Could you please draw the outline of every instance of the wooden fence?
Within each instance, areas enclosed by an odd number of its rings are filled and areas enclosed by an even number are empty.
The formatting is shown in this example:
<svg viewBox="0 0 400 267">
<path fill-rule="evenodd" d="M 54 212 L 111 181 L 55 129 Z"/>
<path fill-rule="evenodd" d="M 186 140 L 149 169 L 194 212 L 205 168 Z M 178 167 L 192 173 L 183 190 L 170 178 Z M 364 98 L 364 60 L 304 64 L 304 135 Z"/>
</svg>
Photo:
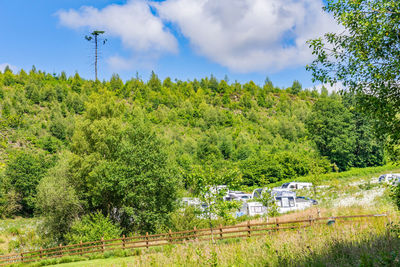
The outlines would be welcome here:
<svg viewBox="0 0 400 267">
<path fill-rule="evenodd" d="M 0 266 L 16 263 L 25 263 L 66 256 L 82 255 L 94 253 L 104 253 L 105 251 L 144 248 L 174 244 L 181 244 L 185 242 L 219 240 L 237 238 L 247 238 L 255 236 L 265 235 L 269 231 L 275 231 L 304 228 L 312 226 L 316 224 L 337 223 L 353 223 L 367 218 L 386 217 L 388 214 L 376 214 L 372 215 L 359 215 L 317 218 L 311 218 L 304 220 L 280 221 L 276 219 L 272 222 L 252 223 L 249 221 L 243 224 L 231 226 L 220 226 L 215 228 L 199 229 L 195 227 L 191 230 L 175 232 L 171 232 L 160 234 L 150 234 L 146 233 L 145 235 L 119 238 L 106 240 L 102 239 L 97 241 L 68 245 L 61 245 L 50 248 L 5 255 L 0 255 Z"/>
</svg>

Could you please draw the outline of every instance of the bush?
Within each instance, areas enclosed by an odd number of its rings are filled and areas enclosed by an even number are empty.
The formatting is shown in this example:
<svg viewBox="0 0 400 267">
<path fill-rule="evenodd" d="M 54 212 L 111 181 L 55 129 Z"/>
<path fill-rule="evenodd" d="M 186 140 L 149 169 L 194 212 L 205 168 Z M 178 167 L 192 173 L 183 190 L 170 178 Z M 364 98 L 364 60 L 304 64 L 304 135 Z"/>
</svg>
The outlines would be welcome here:
<svg viewBox="0 0 400 267">
<path fill-rule="evenodd" d="M 2 192 L 0 199 L 0 216 L 5 217 L 11 217 L 16 214 L 20 212 L 22 207 L 20 203 L 21 203 L 21 195 L 14 191 L 16 190 L 10 189 L 12 190 L 7 190 L 7 192 Z"/>
<path fill-rule="evenodd" d="M 209 226 L 209 222 L 205 219 L 203 219 L 198 215 L 201 215 L 201 211 L 192 206 L 188 206 L 186 207 L 178 210 L 171 214 L 170 225 L 170 227 L 172 231 L 180 231 L 194 229 L 192 228 L 197 227 L 199 229 L 203 228 L 207 228 Z"/>
<path fill-rule="evenodd" d="M 112 239 L 120 237 L 122 230 L 116 225 L 111 221 L 109 217 L 105 217 L 100 211 L 95 212 L 95 213 L 83 216 L 80 220 L 77 220 L 72 224 L 70 232 L 66 235 L 66 239 L 69 243 L 74 244 L 81 242 L 79 241 L 86 242 L 100 240 L 101 238 L 108 239 Z"/>
</svg>

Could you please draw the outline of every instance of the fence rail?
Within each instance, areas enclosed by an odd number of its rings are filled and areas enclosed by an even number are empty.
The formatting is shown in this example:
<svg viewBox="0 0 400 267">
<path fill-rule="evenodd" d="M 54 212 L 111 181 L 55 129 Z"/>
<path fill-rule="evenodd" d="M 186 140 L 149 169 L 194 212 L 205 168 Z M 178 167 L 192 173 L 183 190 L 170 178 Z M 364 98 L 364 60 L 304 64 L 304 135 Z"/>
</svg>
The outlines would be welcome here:
<svg viewBox="0 0 400 267">
<path fill-rule="evenodd" d="M 388 214 L 375 214 L 371 215 L 358 215 L 316 218 L 312 218 L 300 220 L 280 221 L 276 218 L 274 222 L 256 223 L 252 223 L 249 221 L 245 224 L 230 226 L 224 226 L 220 225 L 214 228 L 197 229 L 175 232 L 171 232 L 159 234 L 147 234 L 145 235 L 128 237 L 124 236 L 122 238 L 105 240 L 103 239 L 96 241 L 67 245 L 60 245 L 56 247 L 4 255 L 0 255 L 0 266 L 16 263 L 25 263 L 66 256 L 74 256 L 78 255 L 82 256 L 86 254 L 96 253 L 120 249 L 124 250 L 129 249 L 146 248 L 174 244 L 180 244 L 188 242 L 195 242 L 236 238 L 248 238 L 254 236 L 265 235 L 266 232 L 311 227 L 315 224 L 320 224 L 329 221 L 360 222 L 364 218 L 373 218 L 386 217 Z"/>
</svg>

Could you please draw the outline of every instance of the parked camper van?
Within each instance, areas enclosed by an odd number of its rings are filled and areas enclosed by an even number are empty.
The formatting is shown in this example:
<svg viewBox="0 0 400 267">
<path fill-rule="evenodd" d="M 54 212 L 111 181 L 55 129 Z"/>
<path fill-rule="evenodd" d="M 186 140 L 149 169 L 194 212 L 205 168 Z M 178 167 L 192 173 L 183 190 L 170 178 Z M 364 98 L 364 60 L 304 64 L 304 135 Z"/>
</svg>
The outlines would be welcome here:
<svg viewBox="0 0 400 267">
<path fill-rule="evenodd" d="M 268 189 L 266 188 L 256 188 L 258 189 L 254 189 L 251 195 L 253 196 L 250 198 L 255 199 L 260 198 L 262 197 L 262 193 Z"/>
<path fill-rule="evenodd" d="M 399 179 L 400 179 L 400 174 L 398 173 L 394 173 L 396 174 L 384 174 L 379 177 L 379 182 L 390 183 L 392 183 Z"/>
<path fill-rule="evenodd" d="M 229 201 L 235 200 L 240 201 L 247 201 L 251 199 L 252 198 L 252 194 L 248 194 L 241 191 L 228 191 L 227 195 L 225 196 L 224 200 Z"/>
<path fill-rule="evenodd" d="M 296 193 L 291 191 L 272 191 L 271 193 L 274 197 L 276 205 L 277 204 L 279 213 L 285 213 L 294 210 L 296 210 Z"/>
<path fill-rule="evenodd" d="M 274 189 L 268 192 L 266 188 L 258 188 L 253 191 L 252 195 L 253 199 L 261 198 L 263 194 L 267 193 L 273 196 L 278 207 L 278 213 L 285 213 L 291 211 L 298 210 L 302 210 L 312 206 L 315 202 L 314 200 L 301 197 L 297 199 L 296 192 L 287 190 L 286 191 L 282 189 L 276 190 Z M 264 209 L 259 208 L 262 204 L 259 202 L 248 202 L 243 205 L 241 212 L 250 216 L 254 216 L 253 214 L 257 215 L 258 214 L 264 214 L 267 212 L 267 208 L 263 206 Z M 250 204 L 254 206 L 246 205 L 251 203 L 259 203 L 257 204 Z M 255 211 L 247 210 L 252 208 L 250 207 L 254 207 L 253 210 Z"/>
<path fill-rule="evenodd" d="M 236 215 L 238 217 L 242 216 L 243 215 L 253 216 L 266 214 L 267 210 L 267 209 L 262 203 L 258 202 L 244 202 L 243 205 L 239 211 Z"/>
<path fill-rule="evenodd" d="M 285 183 L 280 187 L 281 189 L 290 190 L 305 189 L 309 189 L 313 187 L 312 183 L 304 182 L 288 182 L 290 183 Z"/>
</svg>

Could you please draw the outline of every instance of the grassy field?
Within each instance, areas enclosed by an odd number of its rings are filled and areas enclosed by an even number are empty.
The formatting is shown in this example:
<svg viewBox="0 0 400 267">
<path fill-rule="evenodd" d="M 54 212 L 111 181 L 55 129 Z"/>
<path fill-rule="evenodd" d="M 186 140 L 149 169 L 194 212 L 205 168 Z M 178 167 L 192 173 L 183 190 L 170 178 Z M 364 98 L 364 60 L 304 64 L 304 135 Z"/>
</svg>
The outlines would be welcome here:
<svg viewBox="0 0 400 267">
<path fill-rule="evenodd" d="M 209 243 L 194 243 L 177 246 L 171 246 L 155 249 L 143 250 L 142 254 L 132 257 L 99 259 L 90 261 L 61 264 L 57 266 L 194 266 L 398 266 L 400 257 L 400 241 L 396 233 L 389 232 L 396 227 L 387 227 L 388 218 L 375 218 L 352 224 L 338 224 L 334 226 L 321 225 L 303 230 L 282 231 L 265 235 L 264 237 L 218 242 L 214 245 Z M 341 211 L 346 214 L 353 214 L 359 211 L 352 208 L 348 208 Z M 391 220 L 398 221 L 397 217 L 392 215 Z"/>
<path fill-rule="evenodd" d="M 377 182 L 377 178 L 381 172 L 360 176 L 336 178 L 322 182 L 315 196 L 313 191 L 300 191 L 299 194 L 317 198 L 321 204 L 304 211 L 286 214 L 279 217 L 280 221 L 307 218 L 311 216 L 316 217 L 319 209 L 322 216 L 335 216 L 359 214 L 365 214 L 389 212 L 392 224 L 388 225 L 388 219 L 373 219 L 353 224 L 337 224 L 333 226 L 322 225 L 312 228 L 301 230 L 282 231 L 257 238 L 221 241 L 214 245 L 206 242 L 146 249 L 134 251 L 137 256 L 125 257 L 130 255 L 118 252 L 94 256 L 90 258 L 68 258 L 44 261 L 29 266 L 41 266 L 72 261 L 80 261 L 61 264 L 56 266 L 400 266 L 400 227 L 395 223 L 399 221 L 399 213 L 390 200 L 388 186 Z M 400 170 L 392 169 L 392 172 L 400 172 Z M 97 257 L 103 257 L 103 259 L 92 259 Z"/>
</svg>

